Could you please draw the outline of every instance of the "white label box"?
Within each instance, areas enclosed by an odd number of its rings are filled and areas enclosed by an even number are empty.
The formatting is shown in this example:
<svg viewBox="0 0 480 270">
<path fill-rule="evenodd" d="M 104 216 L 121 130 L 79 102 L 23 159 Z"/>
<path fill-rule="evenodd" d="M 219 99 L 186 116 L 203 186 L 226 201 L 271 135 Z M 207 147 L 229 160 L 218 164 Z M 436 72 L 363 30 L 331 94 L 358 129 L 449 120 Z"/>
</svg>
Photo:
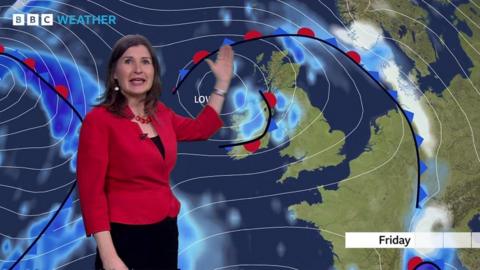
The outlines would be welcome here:
<svg viewBox="0 0 480 270">
<path fill-rule="evenodd" d="M 472 248 L 480 248 L 480 232 L 475 232 L 473 233 L 472 234 Z"/>
<path fill-rule="evenodd" d="M 348 248 L 408 248 L 413 247 L 414 241 L 414 233 L 401 232 L 346 232 L 345 247 Z"/>
<path fill-rule="evenodd" d="M 416 232 L 414 238 L 415 236 L 415 242 L 414 244 L 415 248 L 424 248 L 428 249 L 432 248 L 436 249 L 437 248 L 443 248 L 444 238 L 444 234 L 441 232 L 437 233 L 433 232 Z"/>
<path fill-rule="evenodd" d="M 444 248 L 471 248 L 471 233 L 455 232 L 447 232 L 449 233 L 444 233 Z"/>
<path fill-rule="evenodd" d="M 429 249 L 452 248 L 480 248 L 480 233 L 462 232 L 345 232 L 345 248 L 397 248 L 401 249 L 408 248 L 425 248 Z"/>
</svg>

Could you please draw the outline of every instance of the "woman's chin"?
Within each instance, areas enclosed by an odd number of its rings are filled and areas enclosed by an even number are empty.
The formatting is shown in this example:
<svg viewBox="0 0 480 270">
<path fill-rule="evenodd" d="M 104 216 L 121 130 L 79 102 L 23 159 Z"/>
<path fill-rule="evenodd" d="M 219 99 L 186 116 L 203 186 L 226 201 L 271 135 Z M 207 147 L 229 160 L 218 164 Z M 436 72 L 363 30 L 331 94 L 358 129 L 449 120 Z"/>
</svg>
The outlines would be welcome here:
<svg viewBox="0 0 480 270">
<path fill-rule="evenodd" d="M 139 97 L 144 97 L 148 91 L 149 90 L 143 89 L 128 89 L 130 90 L 126 90 L 122 91 L 124 95 L 128 96 L 129 97 L 134 97 L 138 98 Z"/>
</svg>

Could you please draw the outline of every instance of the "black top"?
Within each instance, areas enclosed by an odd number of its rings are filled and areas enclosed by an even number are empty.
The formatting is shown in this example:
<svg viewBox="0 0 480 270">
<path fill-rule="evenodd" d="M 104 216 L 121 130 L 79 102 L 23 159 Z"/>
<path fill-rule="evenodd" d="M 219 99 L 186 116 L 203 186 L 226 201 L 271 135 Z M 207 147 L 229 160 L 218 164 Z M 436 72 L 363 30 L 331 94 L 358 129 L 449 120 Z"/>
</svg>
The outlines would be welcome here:
<svg viewBox="0 0 480 270">
<path fill-rule="evenodd" d="M 155 144 L 159 150 L 162 155 L 162 156 L 165 160 L 165 150 L 161 140 L 159 136 L 158 135 L 154 137 L 149 138 L 155 143 Z"/>
</svg>

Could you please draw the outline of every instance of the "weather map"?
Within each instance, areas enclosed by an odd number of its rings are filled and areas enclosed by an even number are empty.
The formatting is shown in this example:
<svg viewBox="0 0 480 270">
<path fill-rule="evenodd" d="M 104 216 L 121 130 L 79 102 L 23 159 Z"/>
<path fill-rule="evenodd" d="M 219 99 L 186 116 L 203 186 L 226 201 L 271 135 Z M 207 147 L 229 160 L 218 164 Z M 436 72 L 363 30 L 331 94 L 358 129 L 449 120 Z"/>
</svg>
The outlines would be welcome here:
<svg viewBox="0 0 480 270">
<path fill-rule="evenodd" d="M 177 163 L 170 180 L 172 190 L 181 203 L 178 225 L 180 233 L 179 269 L 421 269 L 480 269 L 480 76 L 480 4 L 475 1 L 421 0 L 302 1 L 292 0 L 240 1 L 1 1 L 0 11 L 0 269 L 92 269 L 96 254 L 94 238 L 86 238 L 76 187 L 75 173 L 79 131 L 84 117 L 103 94 L 108 57 L 115 41 L 127 34 L 142 34 L 152 42 L 161 62 L 162 101 L 178 114 L 193 117 L 206 105 L 215 80 L 204 59 L 214 57 L 222 45 L 230 45 L 235 50 L 234 76 L 221 117 L 225 124 L 218 133 L 206 142 L 179 143 Z"/>
</svg>

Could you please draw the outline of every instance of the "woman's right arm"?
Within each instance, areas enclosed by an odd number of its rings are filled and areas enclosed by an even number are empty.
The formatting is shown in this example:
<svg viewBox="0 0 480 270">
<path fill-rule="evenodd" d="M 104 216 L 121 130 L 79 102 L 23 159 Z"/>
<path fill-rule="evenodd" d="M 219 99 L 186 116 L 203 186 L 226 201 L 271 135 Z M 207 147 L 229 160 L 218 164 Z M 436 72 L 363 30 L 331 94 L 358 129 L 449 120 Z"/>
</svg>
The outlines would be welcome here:
<svg viewBox="0 0 480 270">
<path fill-rule="evenodd" d="M 128 270 L 127 266 L 124 263 L 119 257 L 115 249 L 111 236 L 110 231 L 103 231 L 94 234 L 94 237 L 97 243 L 98 248 L 104 269 L 107 270 Z"/>
<path fill-rule="evenodd" d="M 107 171 L 109 160 L 109 130 L 107 120 L 103 119 L 104 115 L 95 108 L 84 118 L 80 131 L 77 155 L 77 166 L 76 170 L 79 198 L 86 234 L 88 237 L 97 232 L 110 230 L 109 212 L 106 191 L 106 183 Z"/>
<path fill-rule="evenodd" d="M 118 256 L 114 247 L 110 232 L 110 224 L 108 210 L 108 205 L 105 190 L 107 171 L 109 156 L 108 143 L 109 145 L 108 123 L 103 118 L 102 112 L 96 111 L 91 111 L 85 118 L 81 126 L 77 156 L 77 179 L 80 202 L 86 234 L 88 236 L 94 235 L 97 244 L 104 268 L 108 270 L 119 269 L 121 270 L 128 269 Z"/>
</svg>

